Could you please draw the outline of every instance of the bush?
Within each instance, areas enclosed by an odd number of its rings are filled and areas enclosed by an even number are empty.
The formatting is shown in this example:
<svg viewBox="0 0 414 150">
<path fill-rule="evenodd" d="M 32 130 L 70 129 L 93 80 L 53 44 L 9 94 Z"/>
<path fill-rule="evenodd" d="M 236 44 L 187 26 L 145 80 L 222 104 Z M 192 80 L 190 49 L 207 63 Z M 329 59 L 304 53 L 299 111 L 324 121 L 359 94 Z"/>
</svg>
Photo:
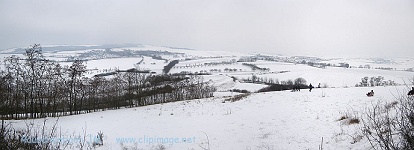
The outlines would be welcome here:
<svg viewBox="0 0 414 150">
<path fill-rule="evenodd" d="M 242 99 L 251 95 L 251 93 L 244 93 L 246 94 L 242 94 L 236 95 L 232 97 L 226 99 L 223 101 L 228 101 L 233 102 L 238 101 Z"/>
<path fill-rule="evenodd" d="M 367 138 L 371 145 L 375 149 L 393 150 L 402 149 L 414 149 L 414 97 L 403 95 L 397 99 L 399 100 L 383 105 L 380 103 L 375 104 L 372 108 L 368 109 L 366 114 L 361 120 L 362 124 L 361 131 L 363 135 Z"/>
<path fill-rule="evenodd" d="M 103 133 L 99 132 L 97 137 L 92 142 L 92 137 L 88 137 L 86 133 L 86 126 L 84 129 L 82 134 L 76 135 L 69 135 L 71 136 L 64 135 L 59 131 L 57 125 L 58 121 L 57 119 L 51 127 L 47 127 L 47 119 L 44 119 L 43 124 L 36 124 L 33 122 L 26 122 L 26 128 L 20 129 L 16 129 L 12 127 L 11 123 L 5 123 L 5 120 L 2 120 L 0 128 L 0 149 L 3 150 L 13 149 L 48 150 L 75 149 L 90 149 L 103 145 Z"/>
<path fill-rule="evenodd" d="M 291 90 L 296 88 L 297 89 L 306 89 L 310 87 L 307 85 L 301 85 L 285 84 L 271 84 L 270 86 L 263 88 L 257 91 L 260 92 L 276 91 Z"/>
<path fill-rule="evenodd" d="M 234 89 L 229 91 L 233 92 L 244 93 L 250 93 L 250 92 L 246 90 Z"/>
<path fill-rule="evenodd" d="M 340 124 L 350 125 L 355 124 L 359 124 L 360 122 L 360 120 L 354 115 L 347 114 L 342 116 L 337 120 L 335 121 L 339 121 L 342 123 Z M 351 116 L 353 117 L 350 117 Z"/>
<path fill-rule="evenodd" d="M 356 124 L 360 123 L 359 119 L 357 118 L 353 118 L 349 120 L 348 124 Z"/>
<path fill-rule="evenodd" d="M 300 77 L 296 79 L 295 78 L 294 83 L 296 85 L 306 85 L 307 82 L 304 78 Z"/>
<path fill-rule="evenodd" d="M 10 123 L 5 124 L 3 119 L 0 131 L 0 149 L 29 149 L 33 150 L 54 149 L 62 149 L 68 145 L 67 143 L 60 141 L 49 141 L 58 138 L 63 135 L 57 133 L 57 125 L 56 127 L 57 122 L 50 128 L 46 128 L 46 118 L 43 123 L 42 127 L 35 127 L 33 123 L 26 123 L 26 129 L 21 129 L 17 130 L 12 127 Z"/>
</svg>

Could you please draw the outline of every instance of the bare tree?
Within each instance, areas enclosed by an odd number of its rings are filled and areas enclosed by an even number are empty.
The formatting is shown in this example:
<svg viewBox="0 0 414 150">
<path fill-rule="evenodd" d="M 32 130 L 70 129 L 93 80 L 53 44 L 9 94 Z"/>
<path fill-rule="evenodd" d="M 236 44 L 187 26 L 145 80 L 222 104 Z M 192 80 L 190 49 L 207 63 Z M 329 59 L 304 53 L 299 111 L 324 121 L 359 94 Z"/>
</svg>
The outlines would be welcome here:
<svg viewBox="0 0 414 150">
<path fill-rule="evenodd" d="M 83 81 L 80 81 L 81 77 L 83 77 L 83 76 L 86 71 L 86 67 L 87 66 L 83 65 L 83 61 L 79 60 L 75 60 L 69 68 L 68 72 L 69 74 L 69 79 L 70 77 L 69 84 L 70 87 L 69 92 L 69 110 L 71 115 L 72 115 L 74 110 L 76 115 L 77 107 L 77 97 L 79 93 L 79 84 Z"/>
</svg>

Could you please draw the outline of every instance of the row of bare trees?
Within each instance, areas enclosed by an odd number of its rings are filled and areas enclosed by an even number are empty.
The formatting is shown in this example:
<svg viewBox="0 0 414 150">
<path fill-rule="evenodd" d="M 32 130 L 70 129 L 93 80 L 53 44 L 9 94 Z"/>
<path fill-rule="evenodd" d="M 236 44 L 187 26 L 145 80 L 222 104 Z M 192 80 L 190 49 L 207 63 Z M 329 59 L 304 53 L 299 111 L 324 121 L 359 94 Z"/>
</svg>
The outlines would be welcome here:
<svg viewBox="0 0 414 150">
<path fill-rule="evenodd" d="M 398 84 L 391 80 L 388 80 L 388 81 L 383 78 L 385 77 L 380 76 L 376 77 L 374 76 L 370 78 L 368 77 L 361 78 L 361 82 L 355 85 L 356 87 L 360 87 L 375 86 L 393 86 Z"/>
<path fill-rule="evenodd" d="M 156 75 L 140 72 L 133 69 L 125 72 L 118 72 L 111 77 L 100 77 L 98 76 L 90 78 L 84 76 L 87 69 L 83 62 L 79 60 L 74 61 L 71 66 L 62 66 L 58 63 L 47 59 L 43 56 L 41 47 L 38 43 L 27 48 L 23 58 L 12 56 L 6 58 L 4 62 L 4 69 L 0 71 L 0 117 L 8 119 L 37 118 L 50 116 L 52 117 L 68 115 L 73 115 L 109 109 L 117 109 L 123 107 L 134 107 L 174 101 L 211 97 L 215 89 L 207 83 L 199 76 L 193 75 L 189 76 L 179 75 Z"/>
</svg>

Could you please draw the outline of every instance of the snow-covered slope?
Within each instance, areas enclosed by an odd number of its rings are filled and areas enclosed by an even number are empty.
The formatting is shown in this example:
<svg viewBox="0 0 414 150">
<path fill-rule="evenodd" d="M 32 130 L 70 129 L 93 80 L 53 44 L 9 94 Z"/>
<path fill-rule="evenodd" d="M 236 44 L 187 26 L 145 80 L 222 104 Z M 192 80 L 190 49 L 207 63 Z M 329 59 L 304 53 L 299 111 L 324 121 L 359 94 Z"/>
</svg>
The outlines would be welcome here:
<svg viewBox="0 0 414 150">
<path fill-rule="evenodd" d="M 304 90 L 297 92 L 284 91 L 253 94 L 246 98 L 239 101 L 222 103 L 225 98 L 219 97 L 185 101 L 117 110 L 111 110 L 100 112 L 59 118 L 58 125 L 63 132 L 68 134 L 75 133 L 81 133 L 86 129 L 86 135 L 94 135 L 101 130 L 105 134 L 104 145 L 96 149 L 120 149 L 124 147 L 150 149 L 154 149 L 161 145 L 170 150 L 193 149 L 201 149 L 205 148 L 229 150 L 252 149 L 317 149 L 323 139 L 323 149 L 369 149 L 369 143 L 364 139 L 352 144 L 352 136 L 356 136 L 357 125 L 347 125 L 337 120 L 348 112 L 363 114 L 365 109 L 378 101 L 395 101 L 394 96 L 399 92 L 405 92 L 406 87 L 400 86 L 395 87 L 349 88 L 338 88 L 316 89 L 311 92 Z M 15 127 L 24 127 L 26 122 L 33 122 L 41 126 L 43 119 L 22 121 L 11 121 Z M 170 141 L 163 143 L 149 142 L 149 138 L 179 138 L 178 143 Z M 365 93 L 373 89 L 377 94 L 373 97 L 366 97 Z M 47 118 L 47 125 L 51 125 L 57 118 Z M 186 138 L 185 144 L 181 141 Z"/>
<path fill-rule="evenodd" d="M 45 57 L 57 61 L 65 65 L 72 65 L 67 60 L 81 56 L 86 60 L 85 64 L 89 70 L 86 76 L 91 77 L 96 74 L 133 68 L 148 70 L 160 74 L 165 65 L 172 60 L 181 60 L 169 73 L 194 72 L 209 74 L 202 76 L 204 80 L 217 88 L 214 98 L 192 100 L 141 107 L 105 111 L 59 118 L 58 124 L 63 134 L 70 136 L 79 135 L 95 136 L 98 131 L 102 131 L 104 135 L 104 145 L 96 149 L 121 149 L 125 147 L 131 148 L 156 149 L 161 145 L 168 149 L 287 149 L 317 149 L 322 142 L 324 149 L 367 149 L 370 145 L 364 138 L 353 144 L 353 137 L 357 137 L 356 129 L 357 125 L 347 125 L 337 120 L 351 110 L 358 114 L 363 114 L 365 109 L 378 101 L 393 101 L 397 91 L 403 91 L 408 88 L 403 86 L 375 87 L 365 87 L 361 88 L 353 87 L 364 77 L 382 76 L 386 80 L 392 80 L 400 84 L 409 83 L 413 78 L 414 72 L 402 71 L 414 67 L 411 59 L 376 59 L 350 58 L 324 59 L 305 57 L 293 57 L 294 61 L 288 56 L 280 57 L 279 62 L 260 60 L 253 62 L 246 62 L 262 68 L 269 68 L 269 71 L 259 71 L 236 61 L 242 58 L 256 55 L 231 52 L 209 51 L 203 51 L 188 49 L 146 45 L 129 45 L 121 46 L 113 45 L 109 47 L 96 45 L 70 46 L 58 45 L 55 51 L 53 46 L 46 46 Z M 243 79 L 252 78 L 253 76 L 281 81 L 292 80 L 301 77 L 315 86 L 319 83 L 330 88 L 315 89 L 312 93 L 304 89 L 300 92 L 292 92 L 286 91 L 262 93 L 254 93 L 244 99 L 231 103 L 224 100 L 239 93 L 227 91 L 234 89 L 245 90 L 253 92 L 267 86 L 263 84 L 243 83 Z M 300 59 L 313 60 L 334 64 L 346 62 L 353 66 L 364 65 L 368 64 L 372 67 L 384 67 L 397 68 L 392 70 L 382 70 L 378 69 L 327 67 L 323 69 L 303 64 L 289 63 Z M 11 121 L 15 127 L 24 128 L 27 123 L 33 122 L 37 127 L 42 125 L 43 119 Z M 10 49 L 0 53 L 1 60 L 11 55 L 24 56 L 15 52 L 23 49 Z M 369 98 L 364 95 L 372 89 L 376 92 L 375 96 Z M 47 118 L 47 125 L 51 126 L 57 118 Z M 167 139 L 164 143 L 154 142 L 157 138 Z M 178 138 L 178 142 L 169 140 Z M 79 147 L 70 147 L 71 150 Z"/>
</svg>

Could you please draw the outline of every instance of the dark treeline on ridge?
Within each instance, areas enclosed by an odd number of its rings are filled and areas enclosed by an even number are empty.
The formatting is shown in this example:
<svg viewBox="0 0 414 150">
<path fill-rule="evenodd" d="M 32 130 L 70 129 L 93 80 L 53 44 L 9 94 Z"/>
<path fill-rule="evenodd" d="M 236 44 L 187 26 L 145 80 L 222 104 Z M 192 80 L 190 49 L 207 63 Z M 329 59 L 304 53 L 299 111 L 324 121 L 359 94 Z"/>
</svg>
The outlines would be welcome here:
<svg viewBox="0 0 414 150">
<path fill-rule="evenodd" d="M 71 66 L 62 66 L 58 63 L 45 59 L 42 53 L 42 48 L 39 44 L 35 44 L 26 49 L 24 54 L 24 58 L 13 56 L 7 57 L 4 62 L 4 67 L 0 72 L 0 117 L 3 119 L 16 119 L 31 118 L 54 117 L 68 115 L 73 115 L 109 109 L 118 109 L 122 107 L 134 107 L 176 101 L 212 97 L 215 89 L 203 80 L 200 76 L 192 75 L 172 75 L 168 74 L 156 75 L 134 71 L 119 71 L 110 78 L 98 76 L 90 78 L 83 76 L 87 70 L 82 60 L 75 60 Z"/>
</svg>

